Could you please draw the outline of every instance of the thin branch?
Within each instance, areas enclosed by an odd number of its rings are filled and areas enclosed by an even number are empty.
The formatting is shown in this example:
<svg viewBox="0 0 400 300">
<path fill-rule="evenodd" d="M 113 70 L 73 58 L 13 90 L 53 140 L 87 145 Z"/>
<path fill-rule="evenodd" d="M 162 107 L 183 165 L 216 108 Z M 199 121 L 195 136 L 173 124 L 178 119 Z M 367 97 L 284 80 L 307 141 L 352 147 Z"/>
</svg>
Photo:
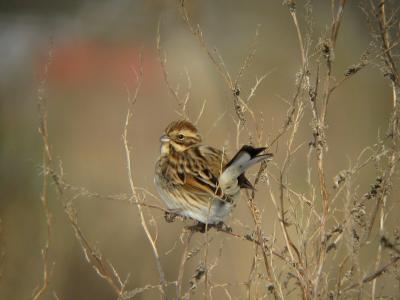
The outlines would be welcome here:
<svg viewBox="0 0 400 300">
<path fill-rule="evenodd" d="M 41 286 L 34 294 L 32 298 L 34 300 L 40 299 L 48 287 L 50 282 L 49 255 L 50 246 L 52 234 L 52 216 L 48 204 L 48 188 L 49 170 L 51 159 L 50 150 L 48 144 L 48 140 L 47 121 L 48 117 L 47 104 L 47 98 L 45 94 L 49 74 L 49 70 L 53 59 L 53 46 L 52 41 L 49 48 L 47 60 L 44 69 L 44 73 L 37 92 L 37 104 L 39 112 L 39 126 L 38 130 L 43 142 L 42 157 L 42 189 L 40 198 L 45 216 L 46 224 L 46 240 L 44 248 L 42 249 L 43 271 L 43 281 Z"/>
<path fill-rule="evenodd" d="M 169 78 L 169 75 L 167 69 L 167 60 L 166 56 L 161 47 L 160 23 L 159 21 L 157 28 L 156 45 L 159 61 L 160 62 L 164 80 L 171 94 L 175 100 L 179 108 L 179 113 L 183 118 L 187 119 L 188 117 L 186 109 L 186 106 L 191 94 L 191 81 L 188 73 L 186 69 L 187 81 L 188 81 L 187 86 L 187 91 L 185 97 L 181 98 L 179 91 L 179 85 L 177 88 L 173 88 Z"/>
<path fill-rule="evenodd" d="M 187 235 L 184 246 L 184 248 L 181 259 L 179 270 L 177 281 L 177 298 L 181 300 L 182 284 L 183 276 L 184 272 L 185 264 L 188 258 L 187 256 L 190 243 L 192 237 L 194 232 L 192 231 L 188 231 L 186 235 Z"/>
<path fill-rule="evenodd" d="M 140 56 L 140 67 L 139 72 L 137 75 L 137 80 L 136 87 L 132 96 L 127 88 L 128 98 L 128 104 L 129 104 L 125 120 L 125 123 L 123 133 L 123 141 L 125 152 L 127 167 L 128 177 L 131 191 L 133 199 L 137 202 L 141 202 L 137 193 L 136 188 L 133 181 L 133 175 L 131 157 L 130 147 L 128 141 L 128 132 L 129 122 L 133 115 L 133 105 L 136 103 L 138 95 L 143 79 L 143 65 L 142 56 Z M 148 228 L 141 205 L 136 205 L 138 209 L 141 223 L 142 227 L 149 242 L 155 259 L 160 281 L 160 290 L 162 294 L 165 294 L 163 286 L 166 281 L 164 272 L 161 265 L 160 258 L 155 242 Z"/>
</svg>

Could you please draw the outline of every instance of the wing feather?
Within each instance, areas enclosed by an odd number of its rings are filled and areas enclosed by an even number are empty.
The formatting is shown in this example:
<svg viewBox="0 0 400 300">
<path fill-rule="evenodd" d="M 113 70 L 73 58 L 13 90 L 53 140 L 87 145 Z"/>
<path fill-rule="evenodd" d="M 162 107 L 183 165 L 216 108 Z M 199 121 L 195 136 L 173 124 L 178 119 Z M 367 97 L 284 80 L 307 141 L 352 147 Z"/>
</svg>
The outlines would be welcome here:
<svg viewBox="0 0 400 300">
<path fill-rule="evenodd" d="M 204 194 L 211 196 L 223 197 L 222 191 L 219 187 L 218 179 L 224 167 L 228 160 L 222 151 L 211 147 L 203 146 L 189 148 L 186 152 L 186 156 L 184 160 L 182 160 L 186 165 L 184 166 L 185 174 L 184 173 L 183 187 L 189 191 L 200 194 Z"/>
</svg>

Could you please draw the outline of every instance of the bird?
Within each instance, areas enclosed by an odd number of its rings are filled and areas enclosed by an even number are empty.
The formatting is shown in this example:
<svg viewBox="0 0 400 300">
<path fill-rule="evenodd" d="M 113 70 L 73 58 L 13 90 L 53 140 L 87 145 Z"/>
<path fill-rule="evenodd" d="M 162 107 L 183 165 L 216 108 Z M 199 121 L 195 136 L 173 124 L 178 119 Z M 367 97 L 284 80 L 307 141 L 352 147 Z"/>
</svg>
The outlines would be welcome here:
<svg viewBox="0 0 400 300">
<path fill-rule="evenodd" d="M 266 147 L 255 148 L 249 145 L 243 145 L 230 161 L 225 152 L 216 148 L 202 144 L 202 139 L 196 127 L 189 120 L 178 120 L 170 123 L 166 128 L 164 133 L 160 138 L 160 154 L 156 163 L 154 181 L 157 190 L 168 211 L 174 214 L 193 219 L 203 226 L 206 224 L 211 226 L 223 223 L 224 218 L 230 214 L 240 197 L 241 188 L 254 189 L 244 173 L 249 167 L 266 160 L 270 160 L 273 155 L 269 153 L 260 154 L 266 150 Z"/>
</svg>

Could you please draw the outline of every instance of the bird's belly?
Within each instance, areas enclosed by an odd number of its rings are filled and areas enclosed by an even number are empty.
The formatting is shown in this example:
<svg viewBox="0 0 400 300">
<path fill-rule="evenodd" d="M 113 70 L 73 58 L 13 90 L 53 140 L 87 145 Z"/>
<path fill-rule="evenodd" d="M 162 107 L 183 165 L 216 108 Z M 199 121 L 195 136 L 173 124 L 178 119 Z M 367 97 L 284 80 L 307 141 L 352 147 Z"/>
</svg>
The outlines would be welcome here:
<svg viewBox="0 0 400 300">
<path fill-rule="evenodd" d="M 198 202 L 194 205 L 187 201 L 182 197 L 178 197 L 175 195 L 179 194 L 179 190 L 171 190 L 171 188 L 164 185 L 160 181 L 161 179 L 156 176 L 155 181 L 160 197 L 170 211 L 196 220 L 206 224 L 216 224 L 222 221 L 231 211 L 234 205 L 236 199 L 239 195 L 239 193 L 233 197 L 232 202 L 224 201 L 216 197 L 208 197 L 207 201 Z"/>
<path fill-rule="evenodd" d="M 233 203 L 223 201 L 217 198 L 213 198 L 215 199 L 210 200 L 210 204 L 208 206 L 204 206 L 200 208 L 195 207 L 191 208 L 184 208 L 181 213 L 181 214 L 201 222 L 205 224 L 216 224 L 222 222 L 225 217 L 230 213 L 233 207 Z"/>
</svg>

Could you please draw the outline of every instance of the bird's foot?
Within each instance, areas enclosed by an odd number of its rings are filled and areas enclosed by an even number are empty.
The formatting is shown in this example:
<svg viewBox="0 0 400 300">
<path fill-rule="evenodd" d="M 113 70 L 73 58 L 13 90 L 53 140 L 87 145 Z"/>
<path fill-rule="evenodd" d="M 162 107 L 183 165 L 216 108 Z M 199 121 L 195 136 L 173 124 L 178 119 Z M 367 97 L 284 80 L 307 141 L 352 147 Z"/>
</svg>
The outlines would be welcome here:
<svg viewBox="0 0 400 300">
<path fill-rule="evenodd" d="M 199 232 L 204 233 L 212 228 L 215 228 L 215 230 L 224 232 L 231 233 L 232 232 L 232 228 L 221 221 L 222 222 L 220 222 L 216 224 L 206 224 L 201 222 L 197 222 L 195 225 L 187 226 L 186 228 L 191 231 L 195 232 Z"/>
<path fill-rule="evenodd" d="M 212 226 L 218 231 L 220 231 L 230 233 L 232 232 L 232 228 L 224 223 L 224 221 L 223 223 L 222 221 Z"/>
<path fill-rule="evenodd" d="M 204 233 L 210 229 L 211 227 L 212 229 L 212 225 L 210 224 L 207 225 L 207 224 L 200 222 L 195 223 L 197 224 L 191 225 L 186 227 L 187 229 L 193 232 L 197 232 Z"/>
<path fill-rule="evenodd" d="M 164 217 L 167 223 L 171 223 L 174 222 L 179 215 L 176 213 L 172 211 L 166 211 L 164 215 Z"/>
</svg>

